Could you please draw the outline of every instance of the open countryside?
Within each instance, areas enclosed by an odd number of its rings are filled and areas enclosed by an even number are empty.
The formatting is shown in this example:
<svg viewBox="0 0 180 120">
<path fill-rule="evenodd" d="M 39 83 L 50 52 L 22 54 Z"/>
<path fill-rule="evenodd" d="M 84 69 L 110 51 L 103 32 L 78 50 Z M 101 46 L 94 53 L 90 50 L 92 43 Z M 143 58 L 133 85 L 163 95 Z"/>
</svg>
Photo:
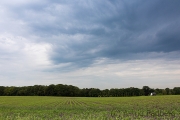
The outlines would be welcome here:
<svg viewBox="0 0 180 120">
<path fill-rule="evenodd" d="M 158 119 L 167 119 L 180 120 L 180 95 L 165 95 L 163 96 L 151 96 L 129 97 L 57 97 L 35 96 L 0 96 L 0 119 L 5 120 L 110 120 L 110 119 L 114 120 L 123 119 L 127 120 L 136 119 L 147 119 L 151 120 Z"/>
<path fill-rule="evenodd" d="M 12 0 L 0 0 L 0 101 L 0 120 L 180 120 L 180 0 Z"/>
</svg>

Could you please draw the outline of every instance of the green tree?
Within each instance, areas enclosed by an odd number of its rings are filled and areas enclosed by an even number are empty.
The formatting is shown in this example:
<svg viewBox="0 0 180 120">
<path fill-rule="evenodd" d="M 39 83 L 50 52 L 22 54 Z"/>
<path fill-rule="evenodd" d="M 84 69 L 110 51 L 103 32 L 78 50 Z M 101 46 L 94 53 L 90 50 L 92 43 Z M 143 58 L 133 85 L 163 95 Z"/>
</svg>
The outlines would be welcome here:
<svg viewBox="0 0 180 120">
<path fill-rule="evenodd" d="M 143 86 L 143 88 L 142 88 L 144 92 L 144 95 L 147 96 L 150 94 L 150 88 L 147 86 Z"/>
<path fill-rule="evenodd" d="M 101 91 L 100 90 L 96 88 L 92 88 L 89 93 L 89 96 L 94 97 L 99 97 L 97 96 L 101 95 Z"/>
<path fill-rule="evenodd" d="M 109 89 L 102 90 L 102 94 L 101 92 L 102 96 L 107 97 L 109 97 Z"/>
<path fill-rule="evenodd" d="M 3 96 L 4 95 L 4 91 L 5 87 L 4 86 L 0 86 L 0 96 Z"/>
<path fill-rule="evenodd" d="M 180 95 L 180 87 L 174 87 L 173 90 L 174 94 L 176 95 Z"/>
<path fill-rule="evenodd" d="M 45 90 L 45 95 L 49 96 L 53 96 L 56 95 L 55 90 L 55 86 L 56 85 L 52 84 L 48 86 L 47 86 Z"/>
<path fill-rule="evenodd" d="M 18 96 L 27 96 L 28 95 L 27 92 L 27 87 L 19 87 L 17 93 Z"/>
<path fill-rule="evenodd" d="M 165 90 L 168 96 L 170 93 L 170 89 L 169 88 L 165 88 Z"/>
<path fill-rule="evenodd" d="M 13 86 L 9 87 L 6 87 L 4 90 L 4 95 L 11 96 L 16 96 L 17 94 L 17 88 Z"/>
</svg>

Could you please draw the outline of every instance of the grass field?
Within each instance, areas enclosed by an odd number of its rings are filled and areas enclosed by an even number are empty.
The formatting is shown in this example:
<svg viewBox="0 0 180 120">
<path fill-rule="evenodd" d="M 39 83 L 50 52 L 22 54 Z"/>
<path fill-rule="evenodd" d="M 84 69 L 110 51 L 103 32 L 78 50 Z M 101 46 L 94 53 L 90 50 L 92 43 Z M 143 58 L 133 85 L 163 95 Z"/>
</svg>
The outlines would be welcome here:
<svg viewBox="0 0 180 120">
<path fill-rule="evenodd" d="M 96 98 L 70 97 L 46 97 L 30 96 L 24 97 L 26 96 L 18 97 L 20 96 L 15 97 L 15 96 L 10 97 L 6 96 L 2 96 L 4 97 L 0 97 L 0 119 L 3 120 L 62 120 L 79 120 L 77 119 L 84 120 L 110 120 L 123 119 L 127 120 L 132 119 L 174 119 L 180 120 L 180 96 L 158 96 L 136 97 L 101 97 Z"/>
</svg>

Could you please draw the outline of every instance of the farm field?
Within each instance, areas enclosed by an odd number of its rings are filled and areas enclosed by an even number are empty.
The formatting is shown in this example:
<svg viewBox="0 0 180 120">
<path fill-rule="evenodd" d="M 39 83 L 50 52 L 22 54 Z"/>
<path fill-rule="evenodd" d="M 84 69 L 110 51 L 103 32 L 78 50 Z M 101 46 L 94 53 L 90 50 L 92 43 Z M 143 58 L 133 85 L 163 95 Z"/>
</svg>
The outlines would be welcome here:
<svg viewBox="0 0 180 120">
<path fill-rule="evenodd" d="M 81 97 L 51 97 L 29 96 L 0 96 L 0 120 L 79 120 L 114 120 L 123 119 L 127 120 L 136 119 L 148 119 L 152 120 L 157 119 L 169 119 L 180 120 L 180 96 L 172 96 L 164 96 L 130 97 L 87 97 L 89 98 Z"/>
</svg>

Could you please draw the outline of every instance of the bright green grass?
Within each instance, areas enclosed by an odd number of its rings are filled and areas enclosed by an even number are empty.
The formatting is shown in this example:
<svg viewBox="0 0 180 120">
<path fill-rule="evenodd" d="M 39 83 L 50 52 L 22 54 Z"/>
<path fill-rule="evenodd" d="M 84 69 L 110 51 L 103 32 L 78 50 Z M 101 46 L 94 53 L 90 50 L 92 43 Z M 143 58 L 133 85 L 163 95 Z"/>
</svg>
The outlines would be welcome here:
<svg viewBox="0 0 180 120">
<path fill-rule="evenodd" d="M 4 97 L 0 97 L 0 119 L 3 120 L 62 120 L 83 120 L 81 119 L 88 120 L 111 120 L 126 119 L 124 120 L 135 119 L 175 119 L 180 120 L 180 96 L 158 96 L 136 97 L 103 97 L 99 98 L 67 97 L 38 97 L 30 96 L 24 97 L 26 96 L 20 97 L 8 97 L 2 96 Z"/>
</svg>

